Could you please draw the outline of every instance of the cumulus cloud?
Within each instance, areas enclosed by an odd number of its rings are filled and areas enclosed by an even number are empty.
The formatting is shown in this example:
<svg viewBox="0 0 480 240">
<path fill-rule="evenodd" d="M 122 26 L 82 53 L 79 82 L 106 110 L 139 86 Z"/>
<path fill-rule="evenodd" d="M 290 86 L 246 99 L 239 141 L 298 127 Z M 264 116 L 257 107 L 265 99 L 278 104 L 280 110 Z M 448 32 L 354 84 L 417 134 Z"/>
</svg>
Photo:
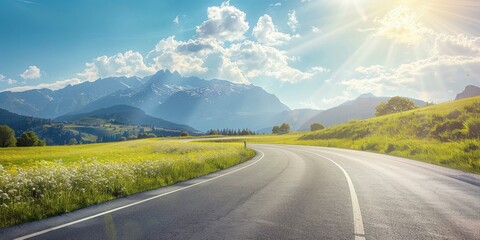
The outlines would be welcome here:
<svg viewBox="0 0 480 240">
<path fill-rule="evenodd" d="M 8 79 L 6 79 L 6 77 L 4 75 L 0 74 L 0 82 L 3 82 L 9 84 L 7 85 L 12 85 L 18 82 L 18 81 L 15 80 L 10 78 Z"/>
<path fill-rule="evenodd" d="M 295 10 L 291 10 L 288 14 L 288 23 L 287 21 L 288 26 L 292 29 L 293 33 L 294 31 L 295 33 L 298 26 L 299 23 L 296 16 L 296 12 Z"/>
<path fill-rule="evenodd" d="M 80 83 L 84 81 L 78 78 L 73 78 L 69 79 L 57 81 L 53 83 L 44 83 L 32 86 L 25 86 L 10 88 L 4 91 L 20 92 L 35 89 L 40 89 L 47 88 L 53 90 L 55 90 L 63 88 L 67 86 L 68 85 L 75 85 Z"/>
<path fill-rule="evenodd" d="M 274 24 L 271 17 L 266 14 L 259 18 L 257 23 L 253 30 L 252 34 L 257 40 L 259 42 L 263 44 L 274 46 L 276 45 L 280 45 L 291 39 L 293 37 L 288 34 L 283 33 L 278 31 L 277 27 Z"/>
<path fill-rule="evenodd" d="M 303 72 L 290 66 L 288 62 L 294 59 L 287 56 L 285 52 L 272 47 L 256 43 L 252 41 L 244 41 L 244 42 L 232 45 L 228 52 L 230 59 L 235 59 L 236 63 L 243 72 L 245 72 L 247 77 L 271 77 L 282 81 L 294 83 L 310 78 L 315 74 L 311 72 Z"/>
<path fill-rule="evenodd" d="M 398 7 L 387 13 L 384 17 L 380 19 L 376 19 L 375 23 L 380 26 L 377 27 L 374 35 L 378 36 L 382 36 L 388 39 L 392 40 L 397 43 L 410 45 L 414 45 L 418 44 L 424 40 L 429 35 L 433 34 L 432 30 L 426 27 L 419 21 L 419 17 L 407 7 Z"/>
<path fill-rule="evenodd" d="M 154 67 L 147 66 L 144 62 L 143 56 L 139 53 L 131 50 L 124 53 L 118 53 L 112 56 L 106 56 L 106 55 L 95 58 L 92 62 L 86 63 L 86 68 L 83 72 L 78 74 L 78 76 L 89 81 L 94 80 L 100 78 L 120 76 L 125 76 L 129 77 L 133 76 L 137 76 L 141 77 L 146 76 L 153 74 L 155 71 Z"/>
<path fill-rule="evenodd" d="M 196 30 L 198 37 L 203 38 L 214 38 L 220 41 L 231 41 L 240 40 L 244 39 L 244 34 L 249 28 L 248 22 L 246 20 L 246 14 L 242 11 L 235 7 L 230 5 L 229 2 L 225 2 L 218 6 L 209 7 L 207 11 L 208 19 L 199 26 L 197 26 Z"/>
<path fill-rule="evenodd" d="M 439 55 L 443 55 L 454 56 L 458 55 L 475 57 L 476 56 L 480 56 L 480 37 L 476 37 L 472 38 L 462 34 L 456 35 L 452 35 L 440 34 L 436 39 L 434 49 L 434 54 Z"/>
<path fill-rule="evenodd" d="M 280 7 L 282 4 L 279 2 L 275 3 L 272 3 L 268 5 L 271 7 Z"/>
<path fill-rule="evenodd" d="M 39 78 L 41 77 L 41 73 L 40 68 L 39 68 L 36 66 L 29 66 L 28 69 L 27 69 L 21 74 L 19 75 L 24 79 L 34 79 Z"/>
<path fill-rule="evenodd" d="M 355 70 L 359 75 L 358 77 L 340 82 L 344 85 L 351 91 L 362 92 L 372 92 L 375 94 L 381 94 L 399 92 L 403 92 L 415 97 L 419 97 L 429 101 L 443 101 L 451 99 L 468 84 L 479 84 L 480 72 L 479 38 L 474 38 L 463 35 L 439 35 L 436 39 L 432 55 L 428 58 L 402 64 L 395 68 L 387 68 L 383 66 L 375 65 L 367 67 L 359 67 Z"/>
</svg>

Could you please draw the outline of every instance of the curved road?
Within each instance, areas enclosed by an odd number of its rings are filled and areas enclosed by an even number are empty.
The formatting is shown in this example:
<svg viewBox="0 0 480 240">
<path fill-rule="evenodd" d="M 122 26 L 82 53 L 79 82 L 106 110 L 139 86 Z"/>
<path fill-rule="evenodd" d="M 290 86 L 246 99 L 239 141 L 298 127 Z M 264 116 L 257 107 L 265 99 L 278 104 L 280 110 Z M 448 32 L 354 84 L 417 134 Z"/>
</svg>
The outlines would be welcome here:
<svg viewBox="0 0 480 240">
<path fill-rule="evenodd" d="M 254 159 L 232 168 L 189 181 L 120 199 L 49 219 L 6 229 L 0 230 L 0 239 L 24 238 L 45 239 L 480 239 L 480 176 L 405 159 L 370 153 L 347 150 L 313 147 L 281 145 L 251 145 L 258 153 Z"/>
</svg>

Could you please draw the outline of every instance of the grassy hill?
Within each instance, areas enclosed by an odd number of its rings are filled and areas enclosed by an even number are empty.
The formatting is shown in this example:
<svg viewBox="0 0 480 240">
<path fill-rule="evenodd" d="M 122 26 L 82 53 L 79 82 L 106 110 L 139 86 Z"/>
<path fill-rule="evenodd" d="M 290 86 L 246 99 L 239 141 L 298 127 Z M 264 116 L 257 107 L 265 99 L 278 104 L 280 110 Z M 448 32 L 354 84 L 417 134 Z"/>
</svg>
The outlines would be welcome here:
<svg viewBox="0 0 480 240">
<path fill-rule="evenodd" d="M 377 117 L 361 121 L 353 121 L 301 136 L 298 141 L 316 141 L 317 145 L 355 149 L 383 153 L 410 158 L 467 171 L 480 173 L 480 97 L 474 97 L 416 109 L 405 112 Z"/>
</svg>

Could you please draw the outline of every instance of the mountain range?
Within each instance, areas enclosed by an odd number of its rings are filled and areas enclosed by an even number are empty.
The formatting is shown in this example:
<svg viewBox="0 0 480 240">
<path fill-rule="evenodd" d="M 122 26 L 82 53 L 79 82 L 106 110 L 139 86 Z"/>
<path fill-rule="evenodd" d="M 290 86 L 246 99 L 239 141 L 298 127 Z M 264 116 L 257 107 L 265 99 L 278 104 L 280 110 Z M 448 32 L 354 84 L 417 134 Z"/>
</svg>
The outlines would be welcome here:
<svg viewBox="0 0 480 240">
<path fill-rule="evenodd" d="M 166 70 L 158 72 L 151 76 L 143 78 L 132 77 L 132 78 L 121 77 L 100 79 L 93 82 L 85 82 L 81 84 L 66 87 L 62 89 L 53 91 L 47 89 L 33 90 L 22 92 L 0 92 L 0 108 L 23 115 L 46 118 L 56 118 L 68 114 L 88 113 L 100 109 L 120 105 L 127 105 L 141 109 L 148 115 L 181 124 L 185 124 L 197 129 L 205 131 L 212 128 L 246 128 L 250 126 L 243 120 L 248 119 L 256 119 L 257 116 L 267 114 L 275 114 L 291 110 L 281 102 L 278 98 L 259 87 L 252 85 L 237 84 L 222 80 L 205 80 L 195 77 L 182 77 L 176 72 Z"/>
<path fill-rule="evenodd" d="M 308 131 L 312 123 L 319 122 L 327 126 L 343 123 L 353 119 L 366 119 L 374 116 L 376 106 L 382 102 L 388 101 L 389 97 L 377 97 L 372 94 L 364 94 L 355 99 L 344 103 L 336 107 L 322 111 L 311 109 L 301 109 L 291 110 L 274 95 L 257 86 L 252 85 L 238 84 L 222 80 L 205 80 L 195 77 L 184 77 L 175 72 L 161 70 L 154 75 L 143 78 L 133 77 L 116 77 L 100 79 L 92 82 L 86 82 L 56 90 L 43 89 L 20 92 L 0 91 L 0 107 L 14 113 L 33 117 L 54 119 L 64 121 L 74 121 L 95 116 L 107 119 L 120 119 L 118 114 L 123 116 L 122 121 L 126 123 L 143 125 L 147 123 L 174 129 L 186 129 L 191 132 L 197 129 L 205 132 L 210 129 L 241 129 L 246 128 L 263 133 L 270 133 L 272 126 L 286 122 L 290 124 L 292 130 L 299 130 Z M 458 94 L 457 99 L 480 94 L 480 88 L 473 86 L 467 86 L 464 92 Z M 424 101 L 413 99 L 418 106 L 426 105 Z"/>
</svg>

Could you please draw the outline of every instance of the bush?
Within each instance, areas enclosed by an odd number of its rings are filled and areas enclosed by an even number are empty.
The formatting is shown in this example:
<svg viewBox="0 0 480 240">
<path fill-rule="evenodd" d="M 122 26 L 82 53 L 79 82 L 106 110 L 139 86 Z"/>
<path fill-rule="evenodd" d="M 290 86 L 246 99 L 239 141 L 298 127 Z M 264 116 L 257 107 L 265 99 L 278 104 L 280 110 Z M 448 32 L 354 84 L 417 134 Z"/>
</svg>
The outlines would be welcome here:
<svg viewBox="0 0 480 240">
<path fill-rule="evenodd" d="M 480 102 L 476 102 L 472 104 L 464 107 L 465 110 L 469 113 L 480 113 Z"/>
<path fill-rule="evenodd" d="M 182 137 L 190 136 L 189 135 L 189 133 L 185 131 L 182 131 L 180 135 Z"/>
<path fill-rule="evenodd" d="M 75 138 L 71 138 L 68 143 L 68 145 L 74 145 L 78 144 L 78 142 Z"/>
<path fill-rule="evenodd" d="M 324 129 L 325 127 L 323 124 L 319 123 L 312 123 L 310 127 L 311 131 L 315 131 Z"/>
<path fill-rule="evenodd" d="M 466 129 L 467 129 L 469 139 L 470 138 L 480 138 L 480 119 L 476 118 L 472 118 L 472 119 L 467 120 L 465 124 Z"/>
<path fill-rule="evenodd" d="M 454 110 L 447 115 L 447 118 L 450 119 L 456 119 L 460 117 L 462 113 L 458 110 L 456 109 Z"/>
<path fill-rule="evenodd" d="M 35 133 L 36 132 L 31 131 L 27 131 L 22 133 L 21 137 L 17 139 L 17 146 L 20 147 L 41 146 L 45 146 L 45 141 L 40 140 Z"/>
</svg>

